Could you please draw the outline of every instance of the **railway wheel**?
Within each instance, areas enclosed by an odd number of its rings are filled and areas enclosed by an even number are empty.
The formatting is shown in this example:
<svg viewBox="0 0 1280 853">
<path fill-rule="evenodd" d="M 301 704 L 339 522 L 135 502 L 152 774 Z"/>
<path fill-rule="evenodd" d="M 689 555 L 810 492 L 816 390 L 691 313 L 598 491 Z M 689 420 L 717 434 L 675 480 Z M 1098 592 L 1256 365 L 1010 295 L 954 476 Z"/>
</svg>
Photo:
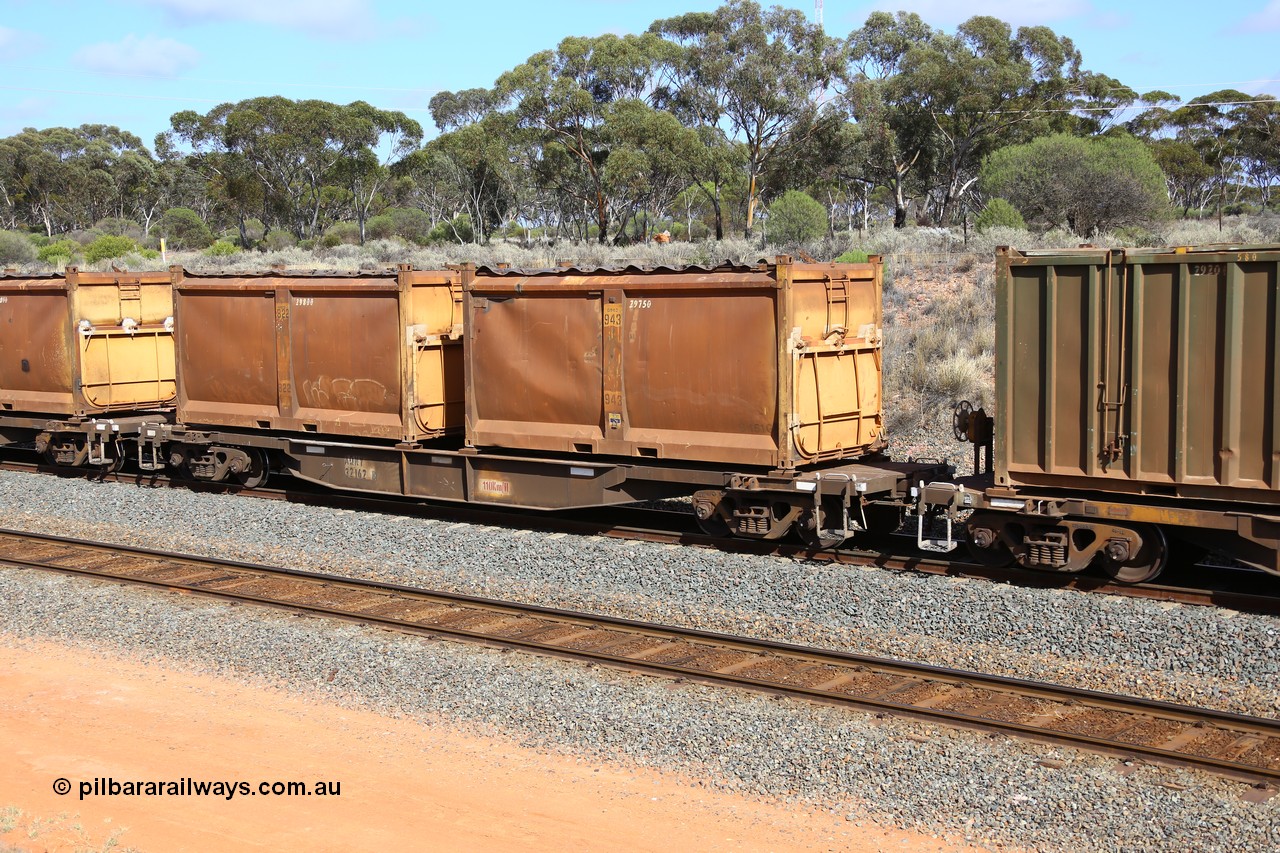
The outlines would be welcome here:
<svg viewBox="0 0 1280 853">
<path fill-rule="evenodd" d="M 244 448 L 245 453 L 249 458 L 251 464 L 243 471 L 233 475 L 238 483 L 245 489 L 259 488 L 266 483 L 269 475 L 269 461 L 264 450 L 257 448 Z"/>
<path fill-rule="evenodd" d="M 816 551 L 827 551 L 840 545 L 845 539 L 844 530 L 831 530 L 823 528 L 827 513 L 812 509 L 806 509 L 795 522 L 795 531 L 800 537 L 800 541 Z"/>
<path fill-rule="evenodd" d="M 1135 584 L 1150 581 L 1159 575 L 1168 563 L 1169 551 L 1167 542 L 1162 529 L 1154 525 L 1140 525 L 1133 528 L 1141 539 L 1135 550 L 1131 545 L 1116 540 L 1104 546 L 1100 554 L 1100 564 L 1105 573 L 1118 583 Z"/>
<path fill-rule="evenodd" d="M 990 568 L 998 568 L 1011 565 L 1014 561 L 1014 556 L 1010 548 L 1000 536 L 1000 529 L 1004 526 L 1002 521 L 975 514 L 967 523 L 968 536 L 963 543 L 970 559 L 977 564 Z"/>
<path fill-rule="evenodd" d="M 705 535 L 717 538 L 726 538 L 732 535 L 732 528 L 726 513 L 731 513 L 733 507 L 725 498 L 723 492 L 712 490 L 696 492 L 693 497 L 694 512 L 699 527 Z"/>
</svg>

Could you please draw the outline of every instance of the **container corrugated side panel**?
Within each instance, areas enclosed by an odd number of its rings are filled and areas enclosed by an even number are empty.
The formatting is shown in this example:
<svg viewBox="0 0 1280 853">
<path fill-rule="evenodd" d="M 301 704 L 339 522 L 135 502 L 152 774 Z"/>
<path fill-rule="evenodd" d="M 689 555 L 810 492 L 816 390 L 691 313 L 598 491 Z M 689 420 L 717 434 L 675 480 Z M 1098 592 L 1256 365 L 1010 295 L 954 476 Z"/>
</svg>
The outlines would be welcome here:
<svg viewBox="0 0 1280 853">
<path fill-rule="evenodd" d="M 1091 259 L 1075 255 L 1028 257 L 1015 252 L 1001 258 L 998 270 L 998 351 L 997 390 L 1004 422 L 998 431 L 997 483 L 1280 503 L 1277 455 L 1277 273 L 1280 251 L 1257 251 L 1205 249 L 1128 251 Z"/>
<path fill-rule="evenodd" d="M 180 391 L 176 418 L 185 424 L 233 427 L 268 427 L 281 417 L 277 352 L 276 305 L 274 295 L 275 280 L 227 279 L 223 282 L 184 277 L 175 292 L 176 349 Z"/>
</svg>

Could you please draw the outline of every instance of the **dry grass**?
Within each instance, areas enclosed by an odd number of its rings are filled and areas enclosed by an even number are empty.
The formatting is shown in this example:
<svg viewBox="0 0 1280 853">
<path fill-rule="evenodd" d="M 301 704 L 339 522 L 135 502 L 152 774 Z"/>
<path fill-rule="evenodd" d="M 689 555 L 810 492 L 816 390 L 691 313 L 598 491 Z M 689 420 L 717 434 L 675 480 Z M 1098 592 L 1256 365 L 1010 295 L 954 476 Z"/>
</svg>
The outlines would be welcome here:
<svg viewBox="0 0 1280 853">
<path fill-rule="evenodd" d="M 995 321 L 993 263 L 988 260 L 969 264 L 939 263 L 895 275 L 893 288 L 886 292 L 884 370 L 885 394 L 889 434 L 926 428 L 948 419 L 954 403 L 966 399 L 978 406 L 990 407 L 993 398 Z"/>
</svg>

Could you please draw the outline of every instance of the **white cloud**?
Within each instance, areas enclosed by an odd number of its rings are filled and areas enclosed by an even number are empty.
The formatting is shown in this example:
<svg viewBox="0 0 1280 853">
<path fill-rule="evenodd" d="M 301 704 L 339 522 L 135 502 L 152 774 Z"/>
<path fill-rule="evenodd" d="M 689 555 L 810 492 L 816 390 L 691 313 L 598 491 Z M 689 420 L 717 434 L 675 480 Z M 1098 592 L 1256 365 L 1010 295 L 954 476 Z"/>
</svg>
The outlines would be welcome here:
<svg viewBox="0 0 1280 853">
<path fill-rule="evenodd" d="M 0 49 L 7 58 L 11 59 L 24 56 L 42 49 L 45 41 L 37 34 L 0 26 Z"/>
<path fill-rule="evenodd" d="M 894 13 L 900 10 L 917 13 L 927 23 L 936 28 L 949 29 L 974 16 L 992 16 L 1016 26 L 1047 24 L 1056 21 L 1071 18 L 1094 11 L 1093 3 L 1088 0 L 973 0 L 959 4 L 951 0 L 878 0 L 870 8 Z"/>
<path fill-rule="evenodd" d="M 1280 30 L 1280 0 L 1270 0 L 1261 11 L 1244 19 L 1240 24 L 1233 28 L 1233 32 L 1242 33 L 1267 32 Z"/>
<path fill-rule="evenodd" d="M 108 73 L 127 73 L 173 77 L 194 66 L 200 61 L 200 53 L 193 47 L 171 39 L 148 35 L 140 38 L 131 34 L 118 42 L 94 44 L 83 48 L 74 55 L 73 60 L 79 65 L 89 70 Z"/>
<path fill-rule="evenodd" d="M 44 117 L 50 110 L 54 103 L 52 99 L 45 97 L 29 97 L 21 100 L 16 103 L 0 106 L 0 120 L 26 123 L 32 119 Z M 0 130 L 0 135 L 6 135 L 3 130 Z"/>
<path fill-rule="evenodd" d="M 368 0 L 137 0 L 145 5 L 159 8 L 178 23 L 197 24 L 215 22 L 234 22 L 285 27 L 335 37 L 361 37 L 371 33 L 375 15 Z"/>
</svg>

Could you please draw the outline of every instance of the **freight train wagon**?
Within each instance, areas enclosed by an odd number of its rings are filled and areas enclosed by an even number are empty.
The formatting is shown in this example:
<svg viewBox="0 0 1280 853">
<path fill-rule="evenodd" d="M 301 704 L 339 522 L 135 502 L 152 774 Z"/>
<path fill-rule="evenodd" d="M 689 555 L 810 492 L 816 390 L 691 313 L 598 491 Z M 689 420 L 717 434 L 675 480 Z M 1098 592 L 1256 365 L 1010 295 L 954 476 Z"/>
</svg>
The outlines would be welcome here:
<svg viewBox="0 0 1280 853">
<path fill-rule="evenodd" d="M 1118 580 L 1133 582 L 1154 578 L 1171 560 L 1199 558 L 1212 549 L 1268 572 L 1280 573 L 1280 291 L 1280 249 L 1275 246 L 1206 246 L 1193 248 L 1036 251 L 1000 250 L 997 257 L 996 429 L 982 413 L 960 412 L 956 433 L 982 444 L 994 440 L 994 472 L 962 483 L 936 483 L 923 490 L 922 508 L 943 508 L 955 520 L 963 510 L 975 510 L 965 524 L 976 555 L 991 563 L 1010 561 L 1041 570 L 1076 572 L 1095 562 Z"/>
<path fill-rule="evenodd" d="M 33 447 L 54 465 L 117 469 L 124 463 L 142 422 L 165 417 L 176 395 L 171 272 L 117 273 L 88 273 L 69 266 L 64 274 L 39 276 L 7 274 L 0 277 L 0 446 Z"/>
<path fill-rule="evenodd" d="M 859 264 L 797 264 L 784 258 L 749 266 L 524 271 L 465 267 L 347 276 L 174 274 L 178 391 L 175 423 L 158 421 L 143 432 L 140 456 L 163 456 L 194 479 L 258 484 L 273 467 L 333 489 L 540 509 L 569 509 L 691 495 L 706 530 L 774 540 L 794 530 L 814 546 L 832 545 L 865 526 L 869 508 L 900 507 L 913 480 L 941 474 L 941 466 L 891 462 L 883 457 L 880 358 L 881 261 Z"/>
</svg>

